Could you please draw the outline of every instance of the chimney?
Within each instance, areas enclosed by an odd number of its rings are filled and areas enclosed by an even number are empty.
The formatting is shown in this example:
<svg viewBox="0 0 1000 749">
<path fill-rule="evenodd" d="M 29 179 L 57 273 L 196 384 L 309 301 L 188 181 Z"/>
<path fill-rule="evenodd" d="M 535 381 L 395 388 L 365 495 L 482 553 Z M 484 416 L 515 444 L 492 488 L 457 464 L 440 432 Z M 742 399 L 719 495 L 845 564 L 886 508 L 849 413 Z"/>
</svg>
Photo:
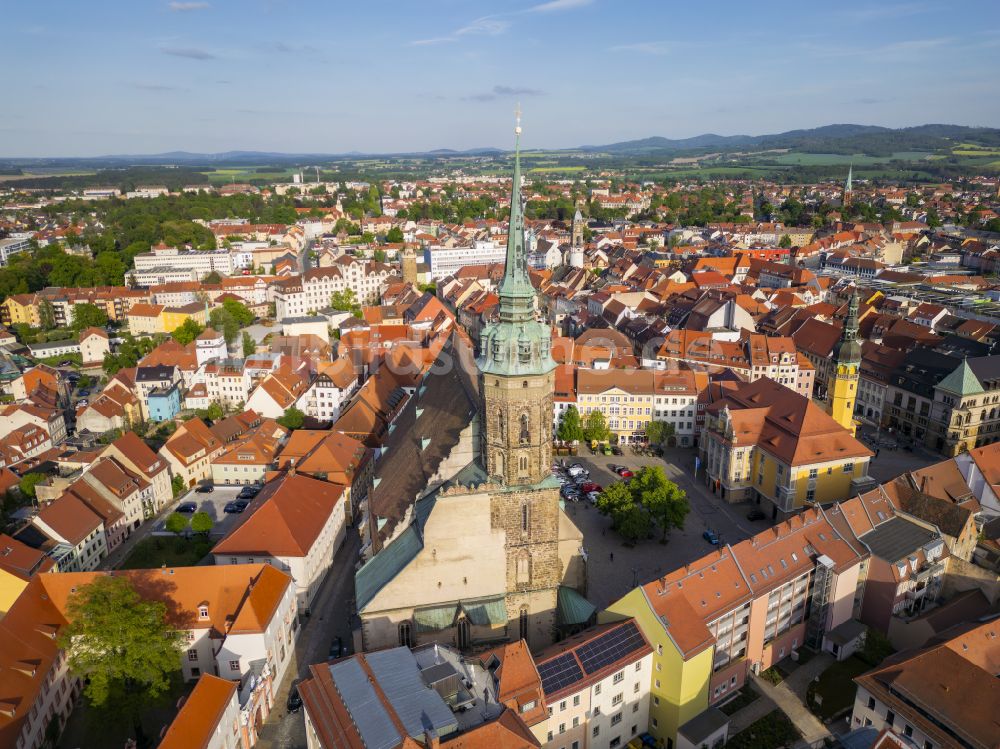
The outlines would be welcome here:
<svg viewBox="0 0 1000 749">
<path fill-rule="evenodd" d="M 440 749 L 440 742 L 438 734 L 431 728 L 425 729 L 425 745 L 426 749 Z"/>
<path fill-rule="evenodd" d="M 925 475 L 921 477 L 921 481 L 920 488 L 921 493 L 926 493 L 926 485 L 928 477 Z"/>
</svg>

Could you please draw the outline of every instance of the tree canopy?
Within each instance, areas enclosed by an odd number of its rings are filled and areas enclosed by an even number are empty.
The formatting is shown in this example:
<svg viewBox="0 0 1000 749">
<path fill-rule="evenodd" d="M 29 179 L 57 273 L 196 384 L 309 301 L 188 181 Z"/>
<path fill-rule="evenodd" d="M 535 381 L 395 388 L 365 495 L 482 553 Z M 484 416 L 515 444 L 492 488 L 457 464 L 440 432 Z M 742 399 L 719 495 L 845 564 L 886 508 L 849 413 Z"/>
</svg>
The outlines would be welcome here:
<svg viewBox="0 0 1000 749">
<path fill-rule="evenodd" d="M 584 432 L 579 412 L 575 406 L 571 405 L 562 413 L 557 433 L 557 438 L 564 442 L 580 442 L 584 437 Z"/>
<path fill-rule="evenodd" d="M 277 423 L 290 430 L 294 430 L 302 428 L 305 417 L 304 412 L 293 406 L 286 410 L 282 416 L 276 419 Z"/>
<path fill-rule="evenodd" d="M 189 317 L 177 328 L 171 334 L 172 338 L 180 344 L 185 346 L 195 340 L 203 331 L 204 327 L 198 323 L 195 319 Z"/>
<path fill-rule="evenodd" d="M 595 440 L 601 442 L 606 441 L 610 439 L 611 433 L 604 415 L 601 411 L 595 409 L 588 414 L 585 420 L 585 424 L 583 429 L 585 439 L 589 441 Z"/>
<path fill-rule="evenodd" d="M 247 306 L 234 299 L 226 299 L 221 306 L 210 311 L 210 325 L 217 331 L 222 333 L 227 344 L 231 344 L 237 337 L 241 328 L 251 324 L 254 320 L 254 316 Z"/>
<path fill-rule="evenodd" d="M 611 517 L 613 526 L 618 533 L 630 543 L 634 543 L 648 535 L 654 523 L 661 528 L 662 536 L 661 541 L 665 543 L 669 530 L 683 528 L 685 519 L 690 509 L 685 492 L 667 478 L 661 466 L 648 466 L 642 468 L 634 477 L 627 481 L 616 482 L 608 486 L 597 499 L 597 507 L 600 512 Z"/>
<path fill-rule="evenodd" d="M 213 529 L 214 522 L 211 516 L 206 511 L 198 511 L 192 515 L 190 525 L 192 531 L 196 533 L 207 534 Z"/>
<path fill-rule="evenodd" d="M 59 644 L 67 653 L 70 672 L 84 681 L 84 693 L 95 707 L 132 718 L 139 740 L 142 734 L 139 717 L 144 706 L 167 693 L 171 685 L 171 677 L 179 672 L 183 634 L 170 626 L 167 619 L 167 606 L 162 602 L 142 599 L 127 577 L 101 575 L 71 593 L 67 606 L 68 626 L 60 633 Z"/>
<path fill-rule="evenodd" d="M 189 526 L 189 520 L 185 515 L 175 512 L 168 516 L 165 522 L 165 527 L 167 531 L 179 535 L 187 530 Z"/>
<path fill-rule="evenodd" d="M 71 327 L 74 331 L 78 332 L 90 327 L 97 327 L 102 328 L 106 326 L 108 322 L 106 310 L 91 303 L 84 303 L 74 305 L 73 321 Z"/>
</svg>

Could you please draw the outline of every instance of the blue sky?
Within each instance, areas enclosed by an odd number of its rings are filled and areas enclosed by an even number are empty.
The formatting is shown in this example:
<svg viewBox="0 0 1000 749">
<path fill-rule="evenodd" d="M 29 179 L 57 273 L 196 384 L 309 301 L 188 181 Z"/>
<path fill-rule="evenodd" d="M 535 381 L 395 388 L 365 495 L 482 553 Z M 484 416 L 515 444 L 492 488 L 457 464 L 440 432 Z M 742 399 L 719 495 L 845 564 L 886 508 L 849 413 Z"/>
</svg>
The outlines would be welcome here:
<svg viewBox="0 0 1000 749">
<path fill-rule="evenodd" d="M 419 0 L 371 2 L 364 0 L 2 0 L 5 58 L 0 70 L 4 106 L 0 122 L 0 156 L 43 156 L 246 149 L 291 152 L 378 152 L 510 145 L 513 106 L 522 102 L 525 147 L 570 147 L 658 135 L 684 137 L 706 132 L 757 134 L 841 122 L 902 126 L 934 122 L 1000 127 L 1000 2 L 984 1 L 851 3 L 637 0 Z"/>
</svg>

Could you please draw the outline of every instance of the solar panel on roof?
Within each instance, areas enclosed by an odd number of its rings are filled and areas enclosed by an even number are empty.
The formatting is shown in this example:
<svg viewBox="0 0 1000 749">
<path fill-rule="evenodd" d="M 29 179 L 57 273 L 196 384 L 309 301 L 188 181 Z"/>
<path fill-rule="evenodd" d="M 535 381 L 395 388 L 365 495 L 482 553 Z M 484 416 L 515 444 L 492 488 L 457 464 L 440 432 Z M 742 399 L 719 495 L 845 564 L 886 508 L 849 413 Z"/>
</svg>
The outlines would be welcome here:
<svg viewBox="0 0 1000 749">
<path fill-rule="evenodd" d="M 538 671 L 542 681 L 543 691 L 547 694 L 553 693 L 582 679 L 583 675 L 578 664 L 571 653 L 566 653 L 538 666 Z"/>
<path fill-rule="evenodd" d="M 585 671 L 590 674 L 616 662 L 642 647 L 645 643 L 637 627 L 632 621 L 606 633 L 577 649 L 577 655 Z"/>
</svg>

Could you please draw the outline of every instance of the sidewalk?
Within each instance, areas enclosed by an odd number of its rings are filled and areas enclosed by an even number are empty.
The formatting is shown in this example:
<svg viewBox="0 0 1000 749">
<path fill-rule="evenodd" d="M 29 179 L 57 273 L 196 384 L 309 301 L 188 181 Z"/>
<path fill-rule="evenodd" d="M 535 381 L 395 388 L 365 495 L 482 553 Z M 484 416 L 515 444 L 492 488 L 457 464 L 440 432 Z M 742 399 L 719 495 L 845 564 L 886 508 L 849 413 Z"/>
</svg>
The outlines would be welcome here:
<svg viewBox="0 0 1000 749">
<path fill-rule="evenodd" d="M 810 683 L 832 663 L 832 657 L 827 654 L 819 654 L 797 669 L 786 679 L 776 686 L 754 674 L 750 674 L 754 685 L 763 695 L 775 703 L 794 724 L 802 735 L 802 741 L 810 745 L 820 741 L 831 735 L 828 729 L 806 706 L 806 691 Z"/>
</svg>

